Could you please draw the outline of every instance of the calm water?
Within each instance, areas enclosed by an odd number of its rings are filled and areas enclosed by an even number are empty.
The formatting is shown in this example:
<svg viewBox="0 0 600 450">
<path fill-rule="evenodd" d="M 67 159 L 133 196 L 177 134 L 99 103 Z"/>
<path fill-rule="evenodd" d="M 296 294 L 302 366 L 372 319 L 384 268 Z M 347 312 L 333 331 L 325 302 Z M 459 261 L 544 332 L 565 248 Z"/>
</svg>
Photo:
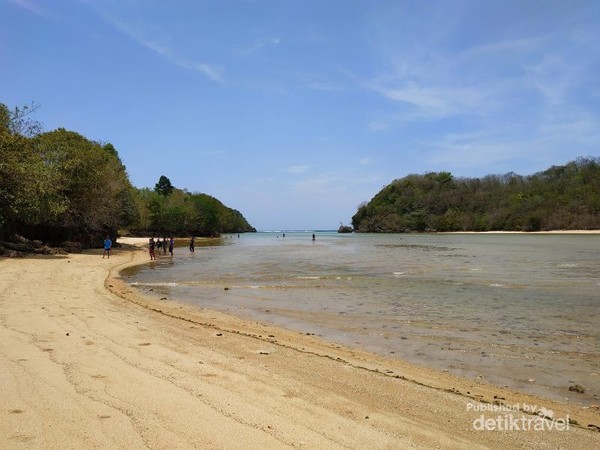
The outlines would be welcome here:
<svg viewBox="0 0 600 450">
<path fill-rule="evenodd" d="M 333 232 L 318 232 L 313 243 L 310 232 L 278 232 L 228 236 L 207 246 L 197 246 L 196 253 L 190 254 L 186 247 L 176 248 L 174 259 L 168 258 L 131 270 L 129 281 L 147 295 L 165 297 L 281 325 L 305 333 L 314 333 L 327 339 L 472 378 L 480 377 L 493 383 L 547 396 L 586 404 L 597 403 L 600 390 L 600 235 L 447 234 L 393 235 L 339 234 Z M 587 389 L 584 395 L 567 391 L 570 384 L 578 384 Z"/>
</svg>

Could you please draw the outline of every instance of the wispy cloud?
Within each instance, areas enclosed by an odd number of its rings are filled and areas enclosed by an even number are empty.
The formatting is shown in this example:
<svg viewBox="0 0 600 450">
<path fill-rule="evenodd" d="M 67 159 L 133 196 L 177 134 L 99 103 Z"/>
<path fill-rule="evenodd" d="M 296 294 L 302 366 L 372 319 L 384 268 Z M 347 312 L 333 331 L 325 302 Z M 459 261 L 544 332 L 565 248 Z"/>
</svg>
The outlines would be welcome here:
<svg viewBox="0 0 600 450">
<path fill-rule="evenodd" d="M 314 90 L 328 92 L 341 92 L 347 90 L 338 83 L 332 82 L 314 81 L 309 83 L 305 86 L 308 88 Z"/>
<path fill-rule="evenodd" d="M 464 60 L 476 58 L 482 58 L 497 57 L 503 53 L 507 53 L 513 55 L 516 53 L 524 54 L 529 54 L 541 48 L 548 38 L 547 36 L 531 36 L 518 39 L 503 40 L 472 46 L 456 54 L 455 57 Z"/>
<path fill-rule="evenodd" d="M 305 195 L 322 195 L 325 191 L 329 196 L 336 192 L 347 192 L 357 186 L 362 186 L 372 184 L 379 184 L 383 178 L 379 173 L 371 173 L 357 172 L 353 170 L 335 170 L 337 171 L 316 173 L 301 179 L 293 181 L 289 185 L 290 190 L 296 194 Z"/>
<path fill-rule="evenodd" d="M 178 51 L 166 43 L 169 39 L 165 38 L 161 39 L 156 37 L 157 32 L 150 33 L 143 25 L 129 23 L 96 8 L 90 3 L 85 3 L 94 8 L 97 12 L 105 21 L 138 44 L 156 53 L 166 60 L 182 68 L 194 71 L 217 83 L 224 84 L 225 80 L 223 73 L 224 71 L 221 66 L 204 62 L 193 61 L 185 57 L 180 55 Z M 148 36 L 152 34 L 152 39 Z"/>
<path fill-rule="evenodd" d="M 184 68 L 191 69 L 205 76 L 213 81 L 223 84 L 225 83 L 225 79 L 223 73 L 223 67 L 212 64 L 195 62 L 190 62 L 183 60 L 178 59 L 173 57 L 171 60 L 180 66 Z"/>
<path fill-rule="evenodd" d="M 386 130 L 388 129 L 390 125 L 388 120 L 380 119 L 376 120 L 372 120 L 368 125 L 368 129 L 372 131 L 381 131 Z"/>
<path fill-rule="evenodd" d="M 286 167 L 285 172 L 296 174 L 301 174 L 305 173 L 309 170 L 311 166 L 307 165 L 296 165 L 294 166 Z"/>
<path fill-rule="evenodd" d="M 562 117 L 557 117 L 553 122 L 543 122 L 532 130 L 526 125 L 517 128 L 509 122 L 501 125 L 459 133 L 446 133 L 439 137 L 420 141 L 416 144 L 421 158 L 431 167 L 443 167 L 465 173 L 483 167 L 494 167 L 493 173 L 514 170 L 516 160 L 519 166 L 532 171 L 540 170 L 559 161 L 566 162 L 573 158 L 572 151 L 573 147 L 577 148 L 580 156 L 597 153 L 597 144 L 600 140 L 600 118 L 583 113 L 579 115 L 572 111 L 572 118 Z"/>
<path fill-rule="evenodd" d="M 577 73 L 578 69 L 569 65 L 560 55 L 550 55 L 545 57 L 540 61 L 527 67 L 526 81 L 536 90 L 540 93 L 547 104 L 552 105 L 558 105 L 568 100 L 568 94 L 570 89 L 577 86 L 577 82 L 578 78 Z"/>
<path fill-rule="evenodd" d="M 49 11 L 43 7 L 37 2 L 33 0 L 8 0 L 12 3 L 34 14 L 46 17 L 49 15 Z"/>
<path fill-rule="evenodd" d="M 248 46 L 241 51 L 241 53 L 247 56 L 253 55 L 262 51 L 267 48 L 277 46 L 281 43 L 281 39 L 278 37 L 271 37 L 267 38 L 261 38 L 256 40 Z"/>
<path fill-rule="evenodd" d="M 485 103 L 487 94 L 483 89 L 467 88 L 460 88 L 438 87 L 433 86 L 427 87 L 419 85 L 416 83 L 409 83 L 406 85 L 398 88 L 381 86 L 374 86 L 374 89 L 388 99 L 403 103 L 413 107 L 421 118 L 439 118 L 462 113 L 477 113 Z"/>
</svg>

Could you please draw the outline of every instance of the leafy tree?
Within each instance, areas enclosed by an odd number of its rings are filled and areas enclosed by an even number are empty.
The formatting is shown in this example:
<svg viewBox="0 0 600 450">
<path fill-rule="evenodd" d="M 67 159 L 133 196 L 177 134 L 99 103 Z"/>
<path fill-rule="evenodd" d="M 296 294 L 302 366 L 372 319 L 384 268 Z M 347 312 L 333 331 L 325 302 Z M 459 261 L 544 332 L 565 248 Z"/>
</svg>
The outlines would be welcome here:
<svg viewBox="0 0 600 450">
<path fill-rule="evenodd" d="M 246 220 L 241 213 L 224 205 L 217 199 L 208 195 L 199 193 L 191 193 L 175 188 L 169 196 L 164 196 L 153 190 L 145 188 L 137 190 L 136 201 L 139 211 L 138 220 L 130 224 L 130 231 L 136 234 L 155 234 L 209 236 L 214 236 L 225 233 L 256 231 Z"/>
<path fill-rule="evenodd" d="M 17 230 L 18 224 L 23 221 L 40 222 L 40 206 L 44 193 L 44 167 L 41 160 L 34 150 L 31 140 L 19 135 L 11 134 L 5 128 L 0 134 L 0 239 L 10 238 Z"/>
<path fill-rule="evenodd" d="M 116 230 L 132 212 L 131 186 L 124 167 L 115 153 L 75 132 L 60 129 L 42 134 L 31 140 L 36 153 L 43 163 L 42 195 L 37 220 L 27 222 L 22 225 L 31 233 L 47 240 L 77 240 L 86 245 L 92 245 L 102 234 L 109 233 L 116 234 Z"/>
<path fill-rule="evenodd" d="M 5 104 L 1 103 L 0 104 L 0 132 L 4 132 L 9 133 L 10 131 L 10 112 L 8 108 Z"/>
<path fill-rule="evenodd" d="M 162 175 L 161 175 L 158 182 L 156 183 L 155 188 L 155 192 L 163 196 L 168 196 L 172 193 L 174 188 L 170 181 L 166 176 Z"/>
<path fill-rule="evenodd" d="M 449 172 L 440 172 L 436 177 L 436 181 L 437 181 L 442 184 L 450 183 L 453 179 L 453 175 Z"/>
</svg>

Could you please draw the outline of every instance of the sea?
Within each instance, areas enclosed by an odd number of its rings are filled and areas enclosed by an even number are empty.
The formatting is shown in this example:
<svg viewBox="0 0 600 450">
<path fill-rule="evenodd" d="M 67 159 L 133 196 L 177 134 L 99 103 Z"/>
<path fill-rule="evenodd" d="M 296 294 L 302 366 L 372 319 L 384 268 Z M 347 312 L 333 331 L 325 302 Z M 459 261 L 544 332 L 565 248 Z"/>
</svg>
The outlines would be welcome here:
<svg viewBox="0 0 600 450">
<path fill-rule="evenodd" d="M 301 230 L 224 235 L 220 239 L 197 240 L 194 254 L 187 249 L 187 240 L 177 241 L 173 258 L 167 257 L 128 270 L 122 275 L 130 284 L 147 296 L 179 301 L 315 335 L 351 348 L 361 349 L 461 376 L 559 400 L 585 405 L 597 404 L 600 393 L 600 235 L 570 234 L 460 234 L 341 234 L 334 231 Z M 585 393 L 569 391 L 569 386 L 583 386 Z"/>
</svg>

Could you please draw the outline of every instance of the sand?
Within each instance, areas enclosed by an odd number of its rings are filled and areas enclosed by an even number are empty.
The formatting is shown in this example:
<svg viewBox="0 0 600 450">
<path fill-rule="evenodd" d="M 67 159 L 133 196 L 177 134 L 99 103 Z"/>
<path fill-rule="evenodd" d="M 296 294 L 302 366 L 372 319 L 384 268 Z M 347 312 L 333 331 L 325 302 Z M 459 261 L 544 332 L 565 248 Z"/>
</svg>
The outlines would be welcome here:
<svg viewBox="0 0 600 450">
<path fill-rule="evenodd" d="M 600 448 L 600 433 L 587 425 L 600 425 L 600 412 L 594 407 L 585 409 L 513 392 L 478 381 L 461 379 L 451 375 L 325 342 L 315 337 L 180 304 L 143 298 L 118 277 L 120 268 L 149 260 L 146 251 L 127 246 L 114 250 L 110 259 L 102 259 L 102 249 L 77 255 L 0 260 L 0 448 L 159 448 L 329 448 Z M 510 413 L 472 411 L 478 403 L 552 409 L 555 418 L 574 420 L 565 431 L 492 431 L 475 429 L 474 422 L 477 418 L 493 419 Z M 530 413 L 524 418 L 557 424 Z M 129 239 L 129 245 L 146 241 Z M 516 418 L 524 413 L 510 410 Z"/>
</svg>

